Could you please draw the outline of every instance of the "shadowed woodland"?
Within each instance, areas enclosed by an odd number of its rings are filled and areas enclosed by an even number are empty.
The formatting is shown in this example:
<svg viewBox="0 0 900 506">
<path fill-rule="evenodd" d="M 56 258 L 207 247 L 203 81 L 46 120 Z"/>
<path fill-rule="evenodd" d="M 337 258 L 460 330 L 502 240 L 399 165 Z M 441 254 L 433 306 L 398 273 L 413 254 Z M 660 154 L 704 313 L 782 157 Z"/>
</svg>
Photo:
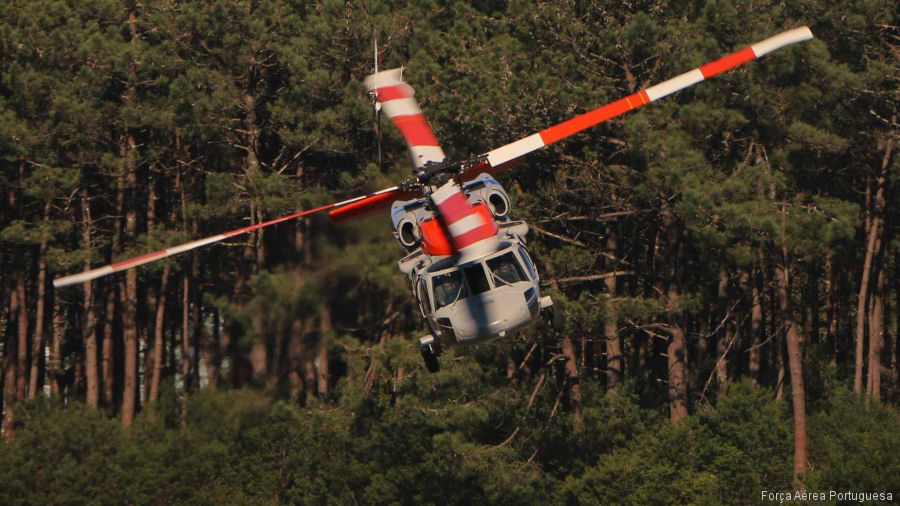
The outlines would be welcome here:
<svg viewBox="0 0 900 506">
<path fill-rule="evenodd" d="M 759 500 L 759 490 L 843 490 L 900 492 L 900 247 L 898 88 L 898 4 L 875 0 L 589 2 L 462 1 L 386 2 L 48 0 L 43 2 L 4 1 L 0 3 L 0 341 L 2 404 L 0 502 L 7 504 L 151 503 L 528 504 L 745 504 Z M 379 122 L 360 82 L 373 71 L 373 35 L 378 37 L 380 68 L 401 66 L 446 153 L 455 160 L 477 155 L 701 65 L 761 39 L 806 24 L 816 36 L 561 142 L 498 176 L 513 200 L 512 215 L 530 223 L 529 245 L 546 289 L 566 312 L 565 328 L 558 332 L 543 324 L 489 345 L 446 352 L 439 374 L 426 373 L 414 343 L 426 331 L 396 261 L 402 256 L 386 215 L 339 227 L 316 215 L 81 285 L 53 289 L 53 278 L 391 186 L 412 169 L 401 135 L 385 118 Z"/>
</svg>

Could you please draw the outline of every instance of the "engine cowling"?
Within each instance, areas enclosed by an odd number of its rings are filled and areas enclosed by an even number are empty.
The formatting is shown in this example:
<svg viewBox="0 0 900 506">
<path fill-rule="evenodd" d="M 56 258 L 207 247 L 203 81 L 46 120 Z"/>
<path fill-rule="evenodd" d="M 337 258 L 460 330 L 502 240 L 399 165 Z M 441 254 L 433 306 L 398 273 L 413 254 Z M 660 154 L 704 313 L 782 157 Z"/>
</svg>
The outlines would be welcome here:
<svg viewBox="0 0 900 506">
<path fill-rule="evenodd" d="M 488 174 L 480 174 L 477 178 L 465 185 L 465 190 L 469 197 L 470 201 L 475 202 L 480 201 L 486 204 L 494 218 L 504 222 L 507 219 L 510 212 L 511 206 L 509 198 L 505 191 L 499 183 Z"/>
<path fill-rule="evenodd" d="M 508 215 L 511 207 L 509 199 L 506 193 L 501 190 L 492 189 L 488 191 L 486 202 L 495 218 L 506 218 Z"/>
<path fill-rule="evenodd" d="M 406 248 L 414 248 L 421 242 L 421 236 L 420 227 L 415 215 L 412 213 L 408 213 L 407 215 L 400 219 L 397 224 L 396 231 L 397 240 Z"/>
</svg>

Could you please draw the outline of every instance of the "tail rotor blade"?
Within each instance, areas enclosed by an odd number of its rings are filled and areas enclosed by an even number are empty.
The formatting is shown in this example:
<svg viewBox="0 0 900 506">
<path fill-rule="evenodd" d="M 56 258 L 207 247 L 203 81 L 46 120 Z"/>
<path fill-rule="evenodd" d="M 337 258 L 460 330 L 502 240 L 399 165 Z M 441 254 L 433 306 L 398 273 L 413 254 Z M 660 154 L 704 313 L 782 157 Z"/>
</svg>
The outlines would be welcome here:
<svg viewBox="0 0 900 506">
<path fill-rule="evenodd" d="M 788 45 L 812 39 L 813 35 L 808 27 L 796 28 L 756 43 L 748 47 L 636 93 L 540 131 L 534 134 L 488 152 L 484 155 L 492 168 L 498 168 L 534 151 L 627 112 L 722 73 Z"/>
</svg>

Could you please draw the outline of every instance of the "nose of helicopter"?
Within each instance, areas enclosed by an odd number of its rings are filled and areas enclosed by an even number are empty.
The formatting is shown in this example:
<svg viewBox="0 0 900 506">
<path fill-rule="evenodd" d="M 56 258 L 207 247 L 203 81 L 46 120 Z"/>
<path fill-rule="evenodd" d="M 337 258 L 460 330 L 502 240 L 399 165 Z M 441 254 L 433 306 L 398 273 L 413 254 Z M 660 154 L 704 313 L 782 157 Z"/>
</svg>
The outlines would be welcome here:
<svg viewBox="0 0 900 506">
<path fill-rule="evenodd" d="M 460 308 L 452 320 L 452 324 L 456 339 L 461 344 L 472 343 L 503 336 L 531 322 L 531 315 L 521 290 L 497 290 L 486 297 L 472 297 L 468 299 L 464 309 Z"/>
</svg>

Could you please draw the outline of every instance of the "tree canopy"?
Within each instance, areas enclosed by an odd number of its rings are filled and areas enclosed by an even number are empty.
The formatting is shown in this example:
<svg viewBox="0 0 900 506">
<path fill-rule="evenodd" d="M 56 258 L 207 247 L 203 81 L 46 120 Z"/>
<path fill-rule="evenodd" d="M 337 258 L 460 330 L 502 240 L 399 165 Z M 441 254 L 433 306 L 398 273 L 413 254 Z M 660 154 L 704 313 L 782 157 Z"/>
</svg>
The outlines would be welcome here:
<svg viewBox="0 0 900 506">
<path fill-rule="evenodd" d="M 898 103 L 898 6 L 890 2 L 696 0 L 687 2 L 364 1 L 220 0 L 149 2 L 110 0 L 0 1 L 0 345 L 3 435 L 0 447 L 0 503 L 512 503 L 747 504 L 763 490 L 851 490 L 900 494 L 900 251 L 897 247 Z M 439 374 L 426 373 L 413 343 L 426 331 L 396 261 L 402 256 L 384 216 L 339 226 L 317 215 L 76 287 L 53 290 L 53 278 L 393 185 L 412 169 L 400 132 L 377 117 L 361 83 L 373 70 L 373 40 L 378 39 L 379 68 L 401 67 L 445 152 L 455 160 L 483 153 L 788 29 L 808 25 L 816 36 L 532 154 L 521 166 L 498 176 L 513 200 L 512 214 L 530 224 L 529 247 L 546 288 L 567 316 L 562 331 L 543 324 L 489 345 L 448 351 Z"/>
</svg>

